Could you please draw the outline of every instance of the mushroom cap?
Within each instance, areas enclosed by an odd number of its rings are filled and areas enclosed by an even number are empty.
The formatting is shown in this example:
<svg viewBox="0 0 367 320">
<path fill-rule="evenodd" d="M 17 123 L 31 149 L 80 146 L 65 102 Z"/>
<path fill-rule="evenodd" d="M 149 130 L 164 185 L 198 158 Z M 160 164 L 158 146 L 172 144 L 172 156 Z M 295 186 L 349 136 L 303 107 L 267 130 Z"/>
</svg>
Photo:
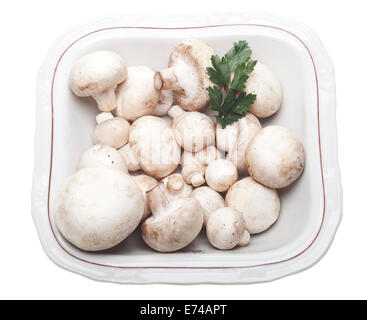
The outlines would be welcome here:
<svg viewBox="0 0 367 320">
<path fill-rule="evenodd" d="M 219 209 L 224 207 L 225 203 L 223 198 L 219 193 L 208 187 L 205 186 L 194 189 L 190 196 L 190 197 L 194 198 L 199 201 L 200 204 L 204 211 L 204 220 L 203 224 L 206 225 L 208 220 L 212 213 Z"/>
<path fill-rule="evenodd" d="M 173 119 L 172 125 L 177 143 L 184 149 L 188 151 L 195 152 L 200 151 L 209 145 L 212 144 L 215 139 L 215 126 L 211 119 L 206 115 L 202 113 L 198 112 L 184 112 L 177 117 Z"/>
<path fill-rule="evenodd" d="M 141 167 L 145 173 L 158 179 L 165 177 L 174 172 L 180 163 L 181 151 L 180 147 L 177 144 L 172 130 L 165 121 L 160 118 L 152 116 L 147 116 L 140 118 L 133 123 L 130 129 L 129 143 L 132 150 L 137 156 Z"/>
<path fill-rule="evenodd" d="M 224 159 L 219 159 L 214 161 L 209 164 L 206 170 L 205 177 L 207 183 L 209 187 L 218 192 L 225 192 L 237 181 L 238 177 L 238 173 L 236 168 L 232 162 L 228 160 Z"/>
<path fill-rule="evenodd" d="M 211 60 L 211 56 L 215 54 L 214 50 L 207 44 L 197 39 L 187 39 L 178 44 L 171 54 L 169 62 L 169 67 L 174 68 L 174 72 L 183 90 L 178 91 L 174 91 L 174 96 L 180 106 L 186 110 L 193 111 L 201 110 L 209 104 L 209 95 L 206 88 L 212 85 L 206 70 L 207 68 L 212 66 Z"/>
<path fill-rule="evenodd" d="M 116 169 L 102 166 L 82 169 L 68 179 L 58 196 L 55 209 L 55 218 L 57 226 L 61 233 L 67 240 L 80 249 L 88 251 L 98 251 L 108 249 L 113 247 L 120 243 L 130 235 L 140 223 L 144 209 L 144 202 L 142 192 L 130 176 Z"/>
<path fill-rule="evenodd" d="M 91 148 L 85 152 L 84 152 L 79 161 L 78 166 L 78 170 L 85 168 L 103 166 L 111 167 L 122 171 L 125 173 L 129 173 L 124 160 L 116 149 L 105 145 L 96 145 Z"/>
<path fill-rule="evenodd" d="M 240 212 L 228 207 L 224 207 L 213 212 L 210 216 L 207 223 L 206 230 L 207 236 L 210 243 L 215 247 L 222 250 L 230 250 L 237 246 L 240 242 L 245 231 L 245 222 Z"/>
<path fill-rule="evenodd" d="M 70 84 L 72 90 L 77 96 L 84 97 L 92 96 L 102 92 L 108 89 L 116 86 L 126 80 L 127 72 L 126 66 L 122 58 L 116 53 L 109 51 L 97 51 L 84 56 L 78 60 L 71 71 Z"/>
<path fill-rule="evenodd" d="M 270 126 L 261 130 L 250 143 L 247 149 L 246 156 L 246 164 L 249 172 L 252 177 L 259 182 L 271 188 L 283 188 L 288 186 L 298 179 L 303 171 L 305 164 L 305 151 L 302 143 L 289 129 L 278 126 Z"/>
<path fill-rule="evenodd" d="M 225 200 L 226 205 L 242 213 L 245 221 L 246 227 L 250 234 L 257 234 L 265 231 L 275 223 L 279 217 L 280 211 L 280 200 L 276 190 L 268 188 L 257 182 L 250 177 L 247 177 L 234 184 L 227 193 Z"/>
<path fill-rule="evenodd" d="M 147 175 L 135 175 L 137 176 L 132 176 L 132 177 L 143 193 L 144 201 L 145 205 L 142 220 L 145 220 L 151 214 L 151 210 L 147 200 L 146 192 L 154 188 L 158 183 L 158 181 L 152 177 L 151 177 Z"/>
<path fill-rule="evenodd" d="M 117 107 L 114 111 L 115 114 L 128 120 L 133 121 L 143 116 L 150 115 L 153 113 L 161 97 L 160 91 L 155 89 L 154 84 L 154 76 L 155 72 L 150 68 L 145 66 L 133 66 L 127 68 L 127 80 L 117 88 L 116 94 L 117 98 Z"/>
<path fill-rule="evenodd" d="M 233 162 L 236 166 L 239 173 L 243 174 L 247 173 L 246 160 L 246 151 L 248 146 L 251 141 L 262 128 L 260 123 L 258 119 L 252 114 L 248 112 L 245 117 L 241 118 L 238 122 L 238 126 L 237 139 L 235 144 L 233 148 L 229 152 L 227 158 Z"/>
<path fill-rule="evenodd" d="M 282 90 L 281 85 L 279 81 L 275 76 L 272 71 L 262 64 L 258 62 L 246 83 L 246 93 L 251 93 L 256 94 L 256 99 L 254 104 L 250 108 L 251 112 L 256 116 L 260 118 L 268 117 L 276 113 L 279 109 L 281 104 L 282 96 Z"/>
<path fill-rule="evenodd" d="M 94 131 L 93 138 L 95 144 L 107 145 L 112 147 L 118 149 L 124 146 L 128 142 L 129 136 L 129 131 L 130 125 L 128 121 L 120 117 L 110 119 L 106 120 L 97 125 Z"/>
<path fill-rule="evenodd" d="M 182 249 L 192 242 L 199 234 L 202 228 L 203 222 L 203 210 L 197 200 L 192 198 L 178 198 L 172 202 L 163 210 L 157 214 L 147 219 L 142 226 L 142 235 L 145 242 L 153 249 L 160 252 L 173 252 Z"/>
</svg>

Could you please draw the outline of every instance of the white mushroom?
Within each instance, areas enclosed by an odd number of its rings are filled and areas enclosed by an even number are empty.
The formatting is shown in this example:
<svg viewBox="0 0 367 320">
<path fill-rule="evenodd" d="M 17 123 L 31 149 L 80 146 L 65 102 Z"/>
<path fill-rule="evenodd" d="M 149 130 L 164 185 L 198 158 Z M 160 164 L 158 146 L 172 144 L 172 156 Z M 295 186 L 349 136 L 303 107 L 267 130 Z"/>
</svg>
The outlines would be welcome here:
<svg viewBox="0 0 367 320">
<path fill-rule="evenodd" d="M 218 159 L 222 159 L 223 155 L 214 146 L 210 146 L 194 154 L 190 152 L 186 151 L 183 152 L 181 160 L 182 174 L 185 180 L 188 184 L 192 184 L 195 188 L 205 183 L 205 178 L 204 178 L 206 167 L 212 162 Z"/>
<path fill-rule="evenodd" d="M 198 112 L 185 112 L 180 106 L 176 105 L 169 110 L 168 114 L 173 120 L 172 125 L 177 143 L 185 150 L 193 152 L 197 152 L 203 149 L 213 143 L 215 139 L 215 127 L 213 121 L 206 115 L 202 113 Z"/>
<path fill-rule="evenodd" d="M 246 156 L 246 163 L 249 172 L 252 177 L 259 182 L 271 188 L 283 188 L 288 186 L 298 179 L 303 171 L 305 164 L 305 150 L 300 140 L 288 129 L 278 126 L 270 126 L 261 130 L 250 143 L 247 149 Z"/>
<path fill-rule="evenodd" d="M 80 249 L 88 251 L 98 251 L 108 249 L 113 247 L 120 243 L 130 235 L 136 228 L 139 224 L 143 215 L 144 207 L 144 202 L 142 192 L 130 176 L 118 170 L 103 166 L 98 167 L 86 168 L 80 170 L 75 174 L 68 178 L 64 186 L 58 196 L 55 209 L 55 220 L 58 228 L 61 233 L 67 240 Z"/>
<path fill-rule="evenodd" d="M 115 91 L 117 85 L 125 81 L 127 75 L 127 71 L 125 63 L 119 55 L 113 52 L 107 51 L 98 51 L 87 55 L 78 60 L 71 71 L 70 84 L 72 90 L 77 96 L 84 97 L 92 96 L 96 101 L 101 112 L 108 112 L 114 110 L 117 105 Z"/>
<path fill-rule="evenodd" d="M 143 66 L 132 66 L 127 69 L 128 75 L 126 81 L 118 87 L 116 92 L 117 100 L 117 109 L 114 111 L 116 115 L 124 118 L 130 121 L 133 121 L 143 116 L 150 115 L 153 113 L 162 97 L 160 90 L 155 89 L 153 80 L 155 72 L 151 68 Z"/>
<path fill-rule="evenodd" d="M 130 125 L 128 121 L 123 118 L 119 117 L 108 119 L 98 124 L 94 131 L 93 138 L 95 144 L 99 144 L 106 145 L 110 146 L 116 149 L 118 149 L 122 147 L 128 142 L 129 138 L 129 131 Z"/>
<path fill-rule="evenodd" d="M 213 212 L 225 206 L 225 203 L 223 197 L 217 192 L 208 187 L 204 186 L 202 187 L 196 188 L 191 194 L 190 196 L 195 199 L 198 200 L 204 210 L 204 223 L 202 224 L 206 225 L 209 218 Z"/>
<path fill-rule="evenodd" d="M 106 166 L 114 168 L 122 171 L 128 174 L 128 170 L 124 160 L 123 159 L 120 154 L 117 150 L 111 147 L 104 145 L 95 145 L 84 153 L 80 159 L 78 165 L 78 170 L 89 167 Z"/>
<path fill-rule="evenodd" d="M 139 187 L 143 193 L 145 206 L 144 209 L 144 213 L 142 219 L 143 222 L 146 218 L 148 218 L 151 213 L 151 210 L 147 201 L 146 192 L 152 189 L 158 184 L 157 180 L 147 175 L 138 175 L 136 176 L 132 176 L 132 177 Z"/>
<path fill-rule="evenodd" d="M 209 79 L 206 68 L 212 66 L 211 60 L 211 56 L 216 54 L 210 46 L 203 42 L 195 39 L 182 41 L 171 53 L 168 68 L 160 71 L 155 74 L 155 86 L 158 90 L 162 89 L 174 91 L 174 96 L 179 105 L 186 110 L 195 111 L 202 109 L 209 104 L 209 95 L 206 88 L 212 85 Z"/>
<path fill-rule="evenodd" d="M 198 187 L 203 184 L 205 183 L 204 174 L 205 176 L 205 167 L 200 164 L 195 158 L 193 154 L 190 152 L 187 151 L 183 152 L 181 160 L 182 172 L 183 177 L 186 183 L 193 185 L 193 187 Z"/>
<path fill-rule="evenodd" d="M 261 129 L 261 125 L 258 119 L 252 114 L 248 112 L 245 117 L 223 129 L 221 125 L 217 124 L 216 132 L 217 142 L 217 147 L 224 151 L 228 152 L 227 159 L 231 160 L 236 166 L 239 173 L 243 174 L 247 173 L 246 162 L 246 151 L 248 146 L 251 141 L 255 136 Z"/>
<path fill-rule="evenodd" d="M 158 179 L 165 177 L 175 171 L 179 164 L 181 156 L 181 150 L 177 144 L 172 130 L 167 124 L 167 123 L 160 118 L 152 116 L 146 116 L 141 118 L 140 118 L 133 123 L 130 129 L 129 144 L 132 152 L 138 160 L 141 168 L 145 173 Z"/>
<path fill-rule="evenodd" d="M 153 216 L 144 221 L 142 228 L 142 235 L 145 242 L 153 249 L 160 252 L 173 252 L 182 249 L 192 242 L 198 235 L 202 229 L 203 221 L 203 210 L 197 200 L 189 197 L 192 188 L 184 182 L 183 178 L 178 173 L 165 179 L 156 187 L 147 193 L 148 202 L 152 210 Z"/>
<path fill-rule="evenodd" d="M 238 173 L 236 168 L 232 162 L 228 160 L 224 159 L 220 159 L 212 162 L 207 167 L 205 175 L 205 179 L 209 187 L 218 192 L 225 192 L 237 181 L 238 177 Z"/>
<path fill-rule="evenodd" d="M 262 64 L 258 62 L 246 83 L 245 91 L 249 94 L 256 94 L 256 99 L 254 104 L 250 108 L 251 112 L 256 116 L 260 118 L 268 117 L 276 113 L 279 109 L 281 104 L 282 96 L 282 90 L 281 85 L 279 81 L 272 72 L 267 67 Z"/>
<path fill-rule="evenodd" d="M 206 231 L 209 242 L 216 248 L 222 250 L 230 250 L 239 245 L 244 246 L 249 243 L 248 234 L 245 227 L 245 222 L 240 212 L 229 207 L 225 207 L 217 210 L 211 214 L 207 222 Z"/>
<path fill-rule="evenodd" d="M 247 177 L 234 184 L 227 193 L 225 200 L 226 205 L 242 213 L 245 221 L 246 227 L 250 234 L 255 234 L 263 232 L 270 228 L 275 223 L 279 217 L 280 211 L 280 200 L 276 190 L 268 188 L 257 182 L 250 177 Z"/>
</svg>

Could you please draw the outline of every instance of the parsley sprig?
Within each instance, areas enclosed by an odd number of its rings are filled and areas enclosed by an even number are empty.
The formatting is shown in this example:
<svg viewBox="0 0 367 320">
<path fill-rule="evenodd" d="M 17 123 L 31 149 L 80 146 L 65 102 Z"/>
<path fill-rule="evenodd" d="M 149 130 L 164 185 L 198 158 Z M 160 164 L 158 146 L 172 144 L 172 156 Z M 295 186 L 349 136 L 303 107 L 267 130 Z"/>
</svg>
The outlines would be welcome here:
<svg viewBox="0 0 367 320">
<path fill-rule="evenodd" d="M 217 55 L 211 57 L 213 67 L 206 68 L 211 81 L 218 86 L 207 87 L 210 97 L 211 109 L 219 113 L 216 117 L 217 121 L 224 128 L 228 125 L 233 123 L 245 116 L 250 107 L 256 101 L 256 95 L 252 94 L 247 94 L 242 91 L 246 88 L 245 84 L 248 79 L 250 74 L 255 68 L 257 61 L 251 60 L 252 52 L 246 41 L 239 41 L 221 58 Z"/>
</svg>

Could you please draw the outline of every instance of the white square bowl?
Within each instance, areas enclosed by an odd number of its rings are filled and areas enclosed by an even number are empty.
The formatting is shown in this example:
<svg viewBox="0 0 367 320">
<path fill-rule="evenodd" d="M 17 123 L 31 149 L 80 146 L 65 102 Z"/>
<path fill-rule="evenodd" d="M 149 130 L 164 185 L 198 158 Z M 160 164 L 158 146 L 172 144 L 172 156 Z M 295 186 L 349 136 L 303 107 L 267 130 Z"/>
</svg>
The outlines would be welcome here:
<svg viewBox="0 0 367 320">
<path fill-rule="evenodd" d="M 54 45 L 40 70 L 38 82 L 36 156 L 32 197 L 32 213 L 43 247 L 50 258 L 61 267 L 97 280 L 124 283 L 248 283 L 270 281 L 306 269 L 318 261 L 326 252 L 333 239 L 342 215 L 342 195 L 337 155 L 337 142 L 335 112 L 335 83 L 332 65 L 319 39 L 309 28 L 294 22 L 262 14 L 247 13 L 200 16 L 139 17 L 135 16 L 117 17 L 95 22 L 72 31 L 63 37 Z M 306 169 L 295 185 L 281 192 L 281 218 L 268 232 L 254 237 L 250 246 L 224 252 L 213 249 L 203 235 L 181 252 L 168 254 L 155 253 L 145 245 L 137 232 L 117 248 L 100 253 L 89 253 L 79 250 L 64 240 L 54 224 L 53 211 L 55 196 L 65 178 L 74 173 L 80 155 L 92 145 L 92 137 L 97 109 L 90 100 L 77 98 L 69 89 L 69 76 L 73 63 L 84 54 L 101 49 L 112 50 L 122 55 L 128 65 L 144 64 L 158 69 L 166 66 L 169 54 L 174 45 L 186 38 L 198 38 L 207 42 L 221 55 L 232 46 L 233 41 L 247 40 L 254 52 L 254 57 L 270 67 L 282 83 L 284 97 L 280 111 L 268 120 L 263 121 L 263 125 L 276 124 L 285 126 L 294 131 L 303 142 L 307 153 Z"/>
</svg>

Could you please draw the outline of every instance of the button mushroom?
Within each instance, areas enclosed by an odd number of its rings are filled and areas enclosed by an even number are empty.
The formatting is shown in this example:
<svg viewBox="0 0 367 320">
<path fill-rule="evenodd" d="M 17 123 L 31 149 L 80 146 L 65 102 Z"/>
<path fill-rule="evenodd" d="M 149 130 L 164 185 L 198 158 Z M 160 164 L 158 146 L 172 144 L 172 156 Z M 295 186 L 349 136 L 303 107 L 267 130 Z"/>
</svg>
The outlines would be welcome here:
<svg viewBox="0 0 367 320">
<path fill-rule="evenodd" d="M 281 85 L 279 81 L 272 72 L 267 67 L 262 64 L 258 62 L 246 83 L 246 87 L 245 91 L 249 94 L 256 94 L 256 99 L 254 103 L 250 108 L 251 112 L 256 116 L 260 118 L 268 117 L 276 113 L 279 109 L 281 104 L 282 96 L 282 92 Z"/>
<path fill-rule="evenodd" d="M 158 105 L 158 103 L 162 109 L 162 104 L 169 104 L 169 96 L 162 96 L 161 92 L 154 87 L 154 76 L 155 72 L 150 68 L 145 66 L 132 66 L 127 69 L 128 75 L 126 81 L 118 87 L 116 92 L 117 98 L 117 109 L 114 111 L 116 115 L 124 118 L 130 121 L 134 121 L 143 116 L 150 115 L 154 112 Z"/>
<path fill-rule="evenodd" d="M 204 175 L 205 173 L 205 167 L 200 164 L 195 158 L 193 154 L 191 152 L 185 151 L 182 155 L 181 163 L 182 169 L 182 174 L 184 179 L 186 183 L 193 185 L 193 187 L 198 187 L 203 184 L 205 183 Z"/>
<path fill-rule="evenodd" d="M 168 112 L 169 116 L 173 119 L 172 126 L 175 136 L 177 143 L 185 150 L 193 152 L 197 152 L 203 149 L 211 144 L 215 139 L 215 127 L 213 121 L 206 115 L 202 113 L 198 112 L 186 112 L 179 106 L 175 104 Z"/>
<path fill-rule="evenodd" d="M 249 241 L 249 235 L 245 227 L 245 222 L 240 212 L 229 207 L 225 207 L 217 210 L 211 214 L 207 222 L 206 231 L 209 242 L 216 248 L 222 250 L 230 250 L 238 245 L 243 246 L 248 245 Z"/>
<path fill-rule="evenodd" d="M 149 217 L 150 213 L 151 215 L 151 210 L 147 201 L 146 192 L 152 189 L 158 184 L 157 180 L 147 175 L 135 175 L 137 176 L 132 176 L 132 177 L 143 193 L 145 206 L 144 209 L 144 213 L 142 219 L 142 221 Z"/>
<path fill-rule="evenodd" d="M 143 215 L 144 207 L 144 202 L 142 192 L 130 176 L 118 170 L 103 166 L 98 167 L 86 168 L 80 170 L 75 174 L 67 179 L 66 183 L 59 193 L 55 209 L 55 219 L 57 226 L 61 233 L 67 240 L 80 249 L 88 251 L 98 251 L 108 249 L 113 247 L 120 243 L 125 239 L 136 229 L 140 222 Z"/>
<path fill-rule="evenodd" d="M 111 147 L 103 145 L 95 145 L 84 153 L 80 159 L 78 165 L 78 170 L 89 167 L 106 166 L 114 168 L 122 171 L 128 174 L 128 170 L 126 166 L 125 162 L 118 151 Z"/>
<path fill-rule="evenodd" d="M 202 187 L 197 188 L 189 195 L 193 198 L 197 199 L 201 205 L 204 211 L 204 223 L 202 224 L 206 225 L 209 218 L 213 212 L 225 206 L 225 203 L 223 198 L 219 193 L 208 187 L 204 186 Z"/>
<path fill-rule="evenodd" d="M 201 110 L 209 104 L 209 94 L 205 89 L 211 85 L 206 68 L 212 66 L 211 60 L 211 56 L 216 54 L 210 46 L 203 42 L 195 39 L 186 40 L 178 44 L 171 54 L 169 61 L 169 68 L 156 72 L 155 77 L 155 89 L 174 90 L 174 97 L 180 106 L 186 110 L 193 111 Z"/>
<path fill-rule="evenodd" d="M 261 129 L 261 125 L 258 119 L 252 114 L 248 112 L 245 117 L 242 118 L 238 121 L 228 126 L 224 129 L 218 123 L 216 130 L 217 145 L 222 151 L 228 152 L 227 159 L 231 160 L 236 166 L 239 173 L 243 174 L 247 173 L 246 162 L 246 151 L 248 146 L 250 142 Z"/>
<path fill-rule="evenodd" d="M 257 234 L 265 231 L 271 227 L 276 222 L 279 217 L 280 211 L 280 200 L 276 190 L 268 188 L 257 182 L 250 177 L 247 177 L 234 184 L 227 193 L 225 200 L 226 205 L 242 213 L 244 217 L 246 228 L 250 234 Z"/>
<path fill-rule="evenodd" d="M 261 130 L 250 143 L 247 149 L 246 156 L 246 162 L 250 175 L 259 182 L 270 188 L 283 188 L 288 186 L 298 179 L 303 171 L 305 164 L 305 151 L 301 142 L 289 129 L 278 126 L 270 126 Z"/>
<path fill-rule="evenodd" d="M 205 175 L 205 179 L 209 187 L 218 192 L 225 192 L 237 181 L 238 177 L 238 173 L 236 168 L 232 162 L 228 160 L 224 159 L 220 159 L 212 162 L 207 167 Z"/>
<path fill-rule="evenodd" d="M 99 144 L 106 145 L 110 146 L 116 149 L 123 147 L 128 141 L 129 137 L 129 131 L 130 125 L 128 121 L 123 118 L 119 117 L 113 117 L 115 118 L 108 119 L 98 124 L 94 131 L 93 138 L 95 144 Z"/>
<path fill-rule="evenodd" d="M 71 71 L 70 84 L 72 90 L 77 96 L 84 97 L 92 96 L 96 101 L 101 112 L 108 112 L 113 110 L 117 107 L 115 91 L 117 85 L 125 81 L 127 75 L 127 71 L 125 63 L 119 55 L 113 52 L 107 51 L 96 51 L 98 52 L 91 53 L 78 60 Z"/>
<path fill-rule="evenodd" d="M 186 151 L 182 154 L 181 164 L 182 168 L 182 174 L 185 180 L 188 184 L 192 184 L 195 188 L 205 183 L 205 178 L 204 178 L 206 167 L 212 162 L 218 159 L 222 159 L 223 155 L 214 146 L 210 146 L 194 154 L 190 152 Z"/>
<path fill-rule="evenodd" d="M 142 235 L 145 242 L 153 249 L 160 252 L 173 252 L 182 249 L 192 242 L 198 235 L 202 229 L 203 221 L 203 210 L 197 200 L 189 197 L 192 188 L 184 182 L 183 178 L 178 173 L 165 179 L 156 187 L 147 193 L 148 202 L 152 210 L 153 216 L 144 221 L 142 228 Z"/>
<path fill-rule="evenodd" d="M 179 164 L 181 156 L 181 150 L 177 144 L 172 130 L 165 121 L 160 118 L 152 116 L 145 116 L 135 121 L 130 128 L 129 145 L 131 149 L 129 152 L 132 152 L 138 160 L 141 168 L 145 173 L 158 179 L 165 177 L 175 171 Z M 128 154 L 128 149 L 124 151 Z"/>
</svg>

